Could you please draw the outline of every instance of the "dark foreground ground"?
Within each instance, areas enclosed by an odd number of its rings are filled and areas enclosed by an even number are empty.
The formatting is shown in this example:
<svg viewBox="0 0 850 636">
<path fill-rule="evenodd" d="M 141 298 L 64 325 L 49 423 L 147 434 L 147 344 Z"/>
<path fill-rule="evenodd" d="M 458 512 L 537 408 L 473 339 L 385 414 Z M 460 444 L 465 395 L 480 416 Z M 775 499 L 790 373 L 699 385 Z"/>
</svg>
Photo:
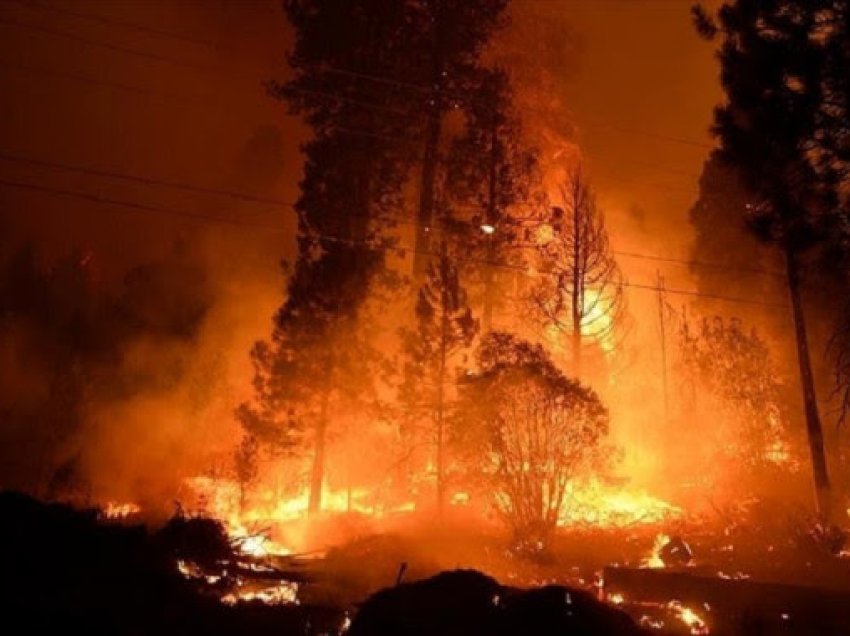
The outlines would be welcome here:
<svg viewBox="0 0 850 636">
<path fill-rule="evenodd" d="M 44 504 L 24 495 L 0 492 L 0 599 L 1 633 L 15 634 L 206 635 L 324 634 L 391 635 L 538 635 L 560 634 L 627 635 L 640 633 L 626 615 L 599 602 L 587 593 L 556 586 L 525 592 L 504 587 L 488 577 L 468 569 L 444 573 L 428 580 L 397 586 L 378 593 L 357 607 L 302 605 L 265 605 L 260 602 L 223 605 L 207 584 L 184 578 L 176 568 L 178 558 L 201 563 L 235 559 L 223 534 L 215 524 L 176 519 L 158 531 L 108 522 L 96 511 L 79 511 L 60 504 Z"/>
<path fill-rule="evenodd" d="M 850 593 L 817 587 L 756 585 L 744 580 L 727 582 L 715 576 L 697 577 L 697 573 L 651 572 L 621 568 L 606 571 L 609 587 L 623 591 L 630 615 L 596 600 L 596 593 L 560 585 L 544 585 L 524 590 L 499 584 L 496 580 L 473 570 L 453 570 L 370 593 L 328 595 L 304 593 L 298 605 L 266 605 L 258 601 L 224 605 L 219 599 L 234 587 L 234 571 L 247 572 L 243 557 L 235 556 L 220 526 L 208 520 L 176 518 L 158 530 L 107 521 L 96 510 L 82 511 L 58 504 L 45 504 L 18 493 L 0 494 L 0 633 L 18 634 L 205 635 L 323 634 L 439 636 L 469 635 L 516 636 L 613 636 L 639 634 L 820 635 L 850 635 Z M 674 620 L 667 601 L 677 597 L 708 619 L 708 629 Z M 212 584 L 205 577 L 185 578 L 177 569 L 178 560 L 200 565 L 204 571 L 227 572 Z M 358 557 L 355 550 L 349 557 L 362 562 L 347 565 L 368 572 L 376 563 L 375 557 Z M 636 620 L 665 616 L 664 624 Z M 711 606 L 702 607 L 704 599 L 711 599 Z M 311 582 L 300 578 L 309 590 Z"/>
</svg>

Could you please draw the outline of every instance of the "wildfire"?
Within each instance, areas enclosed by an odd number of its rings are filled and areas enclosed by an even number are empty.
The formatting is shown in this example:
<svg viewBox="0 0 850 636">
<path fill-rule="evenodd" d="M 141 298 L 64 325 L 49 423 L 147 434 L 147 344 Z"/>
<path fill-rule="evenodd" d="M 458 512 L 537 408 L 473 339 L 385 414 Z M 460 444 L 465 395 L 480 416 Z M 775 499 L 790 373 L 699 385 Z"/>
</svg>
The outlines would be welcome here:
<svg viewBox="0 0 850 636">
<path fill-rule="evenodd" d="M 250 506 L 240 510 L 239 485 L 233 480 L 197 477 L 187 481 L 187 486 L 197 500 L 203 502 L 203 511 L 224 523 L 232 537 L 242 540 L 250 535 L 244 527 L 259 523 L 281 523 L 306 519 L 308 514 L 309 490 L 305 485 L 295 495 L 281 496 L 270 488 L 252 494 Z M 356 513 L 377 518 L 393 513 L 412 512 L 416 505 L 411 501 L 389 506 L 376 501 L 373 491 L 365 488 L 358 488 L 347 490 L 332 490 L 325 485 L 322 495 L 322 511 L 330 513 Z M 275 553 L 267 540 L 264 544 L 266 552 Z M 248 541 L 247 550 L 251 550 L 252 541 Z"/>
<path fill-rule="evenodd" d="M 649 556 L 644 559 L 641 565 L 647 568 L 664 568 L 665 564 L 661 556 L 661 552 L 671 539 L 668 535 L 661 533 L 656 536 L 652 550 Z"/>
<path fill-rule="evenodd" d="M 625 596 L 621 593 L 616 592 L 608 594 L 607 599 L 608 602 L 614 605 L 621 605 L 625 603 Z"/>
<path fill-rule="evenodd" d="M 277 543 L 268 538 L 265 534 L 261 533 L 250 534 L 248 530 L 241 526 L 228 529 L 228 534 L 232 543 L 241 554 L 257 558 L 271 555 L 278 556 L 284 556 L 292 554 L 292 550 L 290 548 Z"/>
<path fill-rule="evenodd" d="M 141 512 L 141 506 L 131 502 L 118 503 L 120 502 L 108 501 L 102 509 L 102 513 L 105 518 L 113 520 L 123 519 Z"/>
<path fill-rule="evenodd" d="M 585 298 L 586 314 L 581 326 L 582 336 L 592 341 L 598 341 L 600 346 L 605 353 L 611 354 L 616 346 L 613 332 L 611 300 L 604 297 L 598 291 L 587 289 Z"/>
<path fill-rule="evenodd" d="M 683 605 L 679 602 L 674 600 L 668 603 L 668 608 L 673 614 L 677 618 L 689 628 L 692 635 L 697 636 L 709 634 L 710 631 L 704 619 L 698 615 L 695 611 L 688 607 Z"/>
<path fill-rule="evenodd" d="M 259 590 L 238 590 L 225 595 L 221 598 L 221 602 L 227 605 L 234 605 L 239 602 L 260 601 L 267 604 L 276 605 L 292 604 L 296 605 L 300 604 L 298 597 L 299 586 L 298 582 L 284 581 L 275 586 Z"/>
<path fill-rule="evenodd" d="M 675 518 L 681 517 L 683 513 L 681 509 L 644 492 L 606 486 L 597 480 L 593 480 L 589 484 L 571 487 L 559 521 L 560 526 L 568 526 L 586 525 L 621 528 L 636 525 L 654 525 Z"/>
</svg>

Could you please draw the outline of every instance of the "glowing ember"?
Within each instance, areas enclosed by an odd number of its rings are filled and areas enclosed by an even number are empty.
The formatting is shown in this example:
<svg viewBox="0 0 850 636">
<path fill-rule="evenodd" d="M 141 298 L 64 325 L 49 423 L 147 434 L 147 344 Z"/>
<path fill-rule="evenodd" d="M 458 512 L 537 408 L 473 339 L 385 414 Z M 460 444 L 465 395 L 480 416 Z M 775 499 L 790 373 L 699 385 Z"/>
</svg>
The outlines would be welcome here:
<svg viewBox="0 0 850 636">
<path fill-rule="evenodd" d="M 137 514 L 141 511 L 141 507 L 135 503 L 129 502 L 120 503 L 112 501 L 108 501 L 102 509 L 102 515 L 108 519 L 123 519 L 133 515 Z"/>
<path fill-rule="evenodd" d="M 705 621 L 695 612 L 691 608 L 684 606 L 677 601 L 671 601 L 667 607 L 675 616 L 689 628 L 692 635 L 696 636 L 709 634 L 710 631 Z"/>
<path fill-rule="evenodd" d="M 341 625 L 339 633 L 342 634 L 346 633 L 350 628 L 352 622 L 350 616 L 346 613 Z"/>
<path fill-rule="evenodd" d="M 622 605 L 625 601 L 623 594 L 619 593 L 610 593 L 607 598 L 608 602 L 614 605 Z"/>
<path fill-rule="evenodd" d="M 271 540 L 264 533 L 251 534 L 241 526 L 228 529 L 228 534 L 234 547 L 242 554 L 254 557 L 264 557 L 269 555 L 282 556 L 292 554 L 292 550 Z"/>
<path fill-rule="evenodd" d="M 641 567 L 652 568 L 664 568 L 665 564 L 660 555 L 662 550 L 670 541 L 670 537 L 663 533 L 657 535 L 653 547 L 652 551 L 649 556 L 644 559 L 641 564 Z"/>
<path fill-rule="evenodd" d="M 261 602 L 272 605 L 288 605 L 292 604 L 296 605 L 300 604 L 298 597 L 299 585 L 297 582 L 285 581 L 275 586 L 259 590 L 248 591 L 240 590 L 227 594 L 221 598 L 221 602 L 228 605 L 234 605 L 239 602 L 261 601 Z"/>
</svg>

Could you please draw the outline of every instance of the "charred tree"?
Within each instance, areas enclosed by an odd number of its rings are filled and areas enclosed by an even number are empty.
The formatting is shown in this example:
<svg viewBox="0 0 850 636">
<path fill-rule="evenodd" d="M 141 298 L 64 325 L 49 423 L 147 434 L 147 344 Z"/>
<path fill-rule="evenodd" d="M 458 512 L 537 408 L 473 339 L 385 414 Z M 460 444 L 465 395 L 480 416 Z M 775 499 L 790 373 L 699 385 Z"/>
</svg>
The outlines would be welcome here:
<svg viewBox="0 0 850 636">
<path fill-rule="evenodd" d="M 542 326 L 568 338 L 574 374 L 580 377 L 585 340 L 598 348 L 612 350 L 616 344 L 616 332 L 622 325 L 625 315 L 622 274 L 612 254 L 603 215 L 596 206 L 595 197 L 580 165 L 571 170 L 569 179 L 560 189 L 562 206 L 553 207 L 538 219 L 529 234 L 534 249 L 540 276 L 527 295 L 535 318 Z"/>
</svg>

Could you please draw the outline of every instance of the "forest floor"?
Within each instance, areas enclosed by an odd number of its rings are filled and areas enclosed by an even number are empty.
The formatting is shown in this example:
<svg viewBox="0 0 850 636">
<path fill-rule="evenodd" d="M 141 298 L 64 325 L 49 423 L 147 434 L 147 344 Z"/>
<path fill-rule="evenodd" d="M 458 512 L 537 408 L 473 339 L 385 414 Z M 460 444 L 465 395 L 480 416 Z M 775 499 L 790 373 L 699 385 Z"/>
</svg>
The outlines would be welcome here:
<svg viewBox="0 0 850 636">
<path fill-rule="evenodd" d="M 265 564 L 298 581 L 297 603 L 268 605 L 258 601 L 227 604 L 209 590 L 223 583 L 185 577 L 177 570 L 177 560 L 233 560 L 226 537 L 214 524 L 179 520 L 157 530 L 108 522 L 94 512 L 43 503 L 15 493 L 0 493 L 0 606 L 6 621 L 22 621 L 27 633 L 192 634 L 340 634 L 350 629 L 352 634 L 551 634 L 560 633 L 627 634 L 850 634 L 850 561 L 816 531 L 777 523 L 777 515 L 765 515 L 766 521 L 740 520 L 723 527 L 681 523 L 674 529 L 694 555 L 657 568 L 645 567 L 664 527 L 611 528 L 577 528 L 558 532 L 545 551 L 517 554 L 499 531 L 448 524 L 419 525 L 411 529 L 360 535 L 319 554 L 266 559 Z M 239 564 L 242 572 L 266 565 Z"/>
</svg>

